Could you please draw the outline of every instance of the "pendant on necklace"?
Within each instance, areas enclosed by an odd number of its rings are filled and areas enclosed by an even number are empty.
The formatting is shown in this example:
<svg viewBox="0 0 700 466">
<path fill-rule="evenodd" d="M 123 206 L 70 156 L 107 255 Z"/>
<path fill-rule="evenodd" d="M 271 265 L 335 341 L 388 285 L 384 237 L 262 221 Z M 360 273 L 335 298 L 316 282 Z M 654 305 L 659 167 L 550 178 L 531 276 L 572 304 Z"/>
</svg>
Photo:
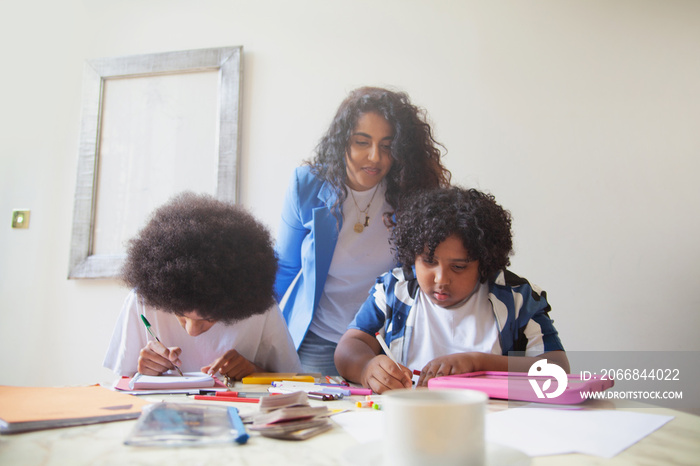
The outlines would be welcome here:
<svg viewBox="0 0 700 466">
<path fill-rule="evenodd" d="M 364 228 L 364 226 L 362 223 L 358 222 L 354 225 L 354 231 L 358 233 L 359 233 L 363 232 Z"/>
</svg>

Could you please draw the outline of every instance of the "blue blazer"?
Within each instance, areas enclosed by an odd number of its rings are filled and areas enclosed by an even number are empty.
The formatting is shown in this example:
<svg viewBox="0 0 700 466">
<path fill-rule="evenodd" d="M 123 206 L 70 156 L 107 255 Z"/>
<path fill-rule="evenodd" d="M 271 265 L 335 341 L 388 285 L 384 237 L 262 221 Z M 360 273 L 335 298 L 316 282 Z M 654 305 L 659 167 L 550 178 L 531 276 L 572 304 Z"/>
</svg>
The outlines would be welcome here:
<svg viewBox="0 0 700 466">
<path fill-rule="evenodd" d="M 295 345 L 298 349 L 308 329 L 324 288 L 343 218 L 332 215 L 331 209 L 337 198 L 330 185 L 312 174 L 309 166 L 302 166 L 295 169 L 288 186 L 282 211 L 276 246 L 276 251 L 279 261 L 275 285 L 275 294 Z"/>
</svg>

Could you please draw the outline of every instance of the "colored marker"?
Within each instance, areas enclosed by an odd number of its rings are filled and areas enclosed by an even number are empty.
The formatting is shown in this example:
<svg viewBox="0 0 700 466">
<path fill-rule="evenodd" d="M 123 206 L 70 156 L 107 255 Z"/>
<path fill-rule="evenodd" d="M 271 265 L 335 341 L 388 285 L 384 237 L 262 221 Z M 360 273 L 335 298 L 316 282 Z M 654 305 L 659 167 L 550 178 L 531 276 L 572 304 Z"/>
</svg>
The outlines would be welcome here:
<svg viewBox="0 0 700 466">
<path fill-rule="evenodd" d="M 373 390 L 366 388 L 362 388 L 352 387 L 344 385 L 332 384 L 318 384 L 327 387 L 333 387 L 341 389 L 347 391 L 349 391 L 349 395 L 371 395 Z"/>
<path fill-rule="evenodd" d="M 325 377 L 328 383 L 332 384 L 346 386 L 344 387 L 349 387 L 349 383 L 339 376 L 327 376 Z"/>
<path fill-rule="evenodd" d="M 151 329 L 151 325 L 150 323 L 145 316 L 146 315 L 141 314 L 140 316 L 147 329 L 147 330 L 152 337 L 156 339 L 161 345 L 165 347 L 165 346 L 160 340 L 153 332 Z M 177 371 L 180 375 L 180 376 L 184 376 L 184 375 L 179 367 L 173 364 L 173 365 Z"/>
<path fill-rule="evenodd" d="M 341 394 L 345 396 L 351 396 L 350 388 L 346 387 L 332 386 L 307 382 L 272 381 L 272 387 L 294 391 L 303 391 L 307 392 L 311 391 L 334 394 Z"/>
<path fill-rule="evenodd" d="M 226 391 L 217 391 L 214 396 L 227 398 L 230 397 L 253 398 L 258 398 L 262 396 L 266 396 L 270 394 L 266 392 L 248 392 Z"/>
<path fill-rule="evenodd" d="M 228 415 L 233 428 L 238 432 L 238 437 L 234 440 L 240 444 L 244 444 L 248 441 L 249 436 L 246 431 L 245 427 L 238 413 L 238 409 L 234 407 L 228 407 Z"/>
<path fill-rule="evenodd" d="M 350 391 L 351 395 L 363 395 L 367 396 L 372 394 L 373 393 L 371 389 L 367 388 L 360 388 L 350 387 L 348 390 Z"/>
<path fill-rule="evenodd" d="M 325 393 L 313 392 L 308 392 L 307 394 L 308 398 L 317 400 L 326 401 L 332 401 L 336 399 L 333 395 Z"/>
<path fill-rule="evenodd" d="M 233 396 L 218 396 L 198 395 L 194 395 L 194 399 L 197 400 L 223 401 L 228 402 L 236 402 L 255 403 L 259 403 L 259 398 L 253 398 Z"/>
<path fill-rule="evenodd" d="M 313 391 L 309 391 L 306 395 L 323 396 L 327 398 L 324 398 L 325 401 L 338 400 L 343 398 L 343 395 L 339 393 L 317 392 Z M 314 398 L 317 399 L 319 398 Z"/>
</svg>

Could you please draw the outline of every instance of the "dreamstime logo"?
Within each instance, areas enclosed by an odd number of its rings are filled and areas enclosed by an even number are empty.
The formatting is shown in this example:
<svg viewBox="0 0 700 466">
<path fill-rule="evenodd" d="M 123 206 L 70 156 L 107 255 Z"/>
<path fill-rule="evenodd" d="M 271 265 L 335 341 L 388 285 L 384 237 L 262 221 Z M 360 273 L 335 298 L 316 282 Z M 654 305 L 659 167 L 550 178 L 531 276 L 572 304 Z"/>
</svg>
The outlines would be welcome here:
<svg viewBox="0 0 700 466">
<path fill-rule="evenodd" d="M 551 386 L 552 379 L 548 378 L 540 388 L 536 379 L 528 379 L 529 382 L 538 398 L 556 398 L 564 392 L 568 383 L 568 379 L 565 371 L 559 365 L 548 363 L 546 359 L 542 359 L 535 362 L 530 368 L 528 372 L 528 376 L 544 376 L 553 377 L 557 382 L 557 387 L 552 393 L 547 392 Z"/>
</svg>

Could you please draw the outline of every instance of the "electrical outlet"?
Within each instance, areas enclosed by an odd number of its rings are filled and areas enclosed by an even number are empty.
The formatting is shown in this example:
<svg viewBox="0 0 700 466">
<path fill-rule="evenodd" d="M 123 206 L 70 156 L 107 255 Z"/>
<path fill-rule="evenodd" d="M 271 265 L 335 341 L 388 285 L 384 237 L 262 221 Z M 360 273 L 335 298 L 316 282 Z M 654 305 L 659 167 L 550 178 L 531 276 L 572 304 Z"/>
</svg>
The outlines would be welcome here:
<svg viewBox="0 0 700 466">
<path fill-rule="evenodd" d="M 30 212 L 29 210 L 13 210 L 12 217 L 12 228 L 17 229 L 25 229 L 29 228 L 29 224 Z"/>
</svg>

